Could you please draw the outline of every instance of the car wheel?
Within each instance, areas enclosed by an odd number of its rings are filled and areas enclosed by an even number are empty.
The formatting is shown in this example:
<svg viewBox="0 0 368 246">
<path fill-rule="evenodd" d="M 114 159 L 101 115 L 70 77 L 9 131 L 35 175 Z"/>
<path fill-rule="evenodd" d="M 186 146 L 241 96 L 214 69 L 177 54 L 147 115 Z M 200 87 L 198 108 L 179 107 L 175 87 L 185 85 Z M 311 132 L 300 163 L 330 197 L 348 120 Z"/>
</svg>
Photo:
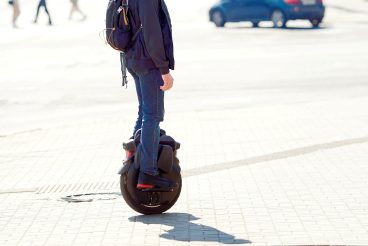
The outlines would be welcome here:
<svg viewBox="0 0 368 246">
<path fill-rule="evenodd" d="M 252 22 L 252 27 L 255 28 L 259 27 L 259 22 Z"/>
<path fill-rule="evenodd" d="M 211 18 L 214 23 L 216 26 L 217 27 L 224 27 L 226 22 L 225 19 L 224 14 L 220 11 L 217 10 L 213 12 Z"/>
<path fill-rule="evenodd" d="M 310 20 L 311 24 L 312 24 L 313 28 L 318 28 L 320 25 L 322 21 L 317 19 L 312 19 L 314 20 Z"/>
<path fill-rule="evenodd" d="M 286 23 L 287 21 L 285 15 L 282 11 L 278 10 L 274 10 L 271 15 L 271 20 L 273 23 L 274 28 L 284 28 L 286 27 Z"/>
</svg>

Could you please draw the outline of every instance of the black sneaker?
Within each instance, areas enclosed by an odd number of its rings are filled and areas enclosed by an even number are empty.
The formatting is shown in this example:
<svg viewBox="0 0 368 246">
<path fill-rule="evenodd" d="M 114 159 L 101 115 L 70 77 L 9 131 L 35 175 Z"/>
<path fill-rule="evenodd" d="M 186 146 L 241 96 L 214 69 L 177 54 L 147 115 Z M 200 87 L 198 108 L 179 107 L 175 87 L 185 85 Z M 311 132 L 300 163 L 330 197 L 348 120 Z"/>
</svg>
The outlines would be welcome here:
<svg viewBox="0 0 368 246">
<path fill-rule="evenodd" d="M 178 184 L 177 183 L 165 178 L 159 176 L 155 176 L 140 172 L 139 175 L 137 187 L 138 190 L 145 191 L 169 192 L 174 191 L 172 190 L 178 186 Z"/>
</svg>

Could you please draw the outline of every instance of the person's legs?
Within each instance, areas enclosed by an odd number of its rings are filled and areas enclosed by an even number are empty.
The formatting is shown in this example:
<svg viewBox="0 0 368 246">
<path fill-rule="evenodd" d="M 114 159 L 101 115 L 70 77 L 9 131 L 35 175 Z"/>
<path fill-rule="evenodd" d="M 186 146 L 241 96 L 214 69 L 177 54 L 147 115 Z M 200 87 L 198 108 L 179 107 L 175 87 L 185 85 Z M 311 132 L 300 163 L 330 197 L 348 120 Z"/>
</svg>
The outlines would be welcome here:
<svg viewBox="0 0 368 246">
<path fill-rule="evenodd" d="M 17 1 L 13 1 L 13 17 L 12 21 L 14 29 L 15 28 L 17 28 L 16 22 L 20 14 L 20 9 L 18 1 L 16 0 Z"/>
<path fill-rule="evenodd" d="M 69 16 L 70 21 L 71 20 L 73 16 L 74 12 L 78 12 L 82 17 L 82 20 L 85 20 L 87 16 L 86 16 L 84 12 L 83 13 L 79 7 L 78 0 L 71 0 L 71 6 L 72 4 Z"/>
<path fill-rule="evenodd" d="M 135 133 L 141 125 L 141 137 L 136 158 L 140 165 L 140 171 L 138 180 L 137 189 L 142 190 L 154 190 L 171 191 L 178 184 L 160 176 L 157 165 L 157 161 L 159 148 L 160 130 L 159 124 L 164 119 L 164 92 L 159 87 L 164 84 L 160 73 L 157 69 L 145 73 L 139 74 L 138 79 L 134 76 L 136 83 L 137 93 L 140 104 L 137 123 L 136 121 Z"/>
<path fill-rule="evenodd" d="M 136 91 L 137 95 L 138 103 L 139 103 L 138 110 L 138 117 L 137 117 L 133 132 L 133 137 L 136 133 L 136 132 L 142 128 L 143 114 L 142 107 L 143 105 L 141 88 L 140 81 L 138 75 L 131 71 L 130 72 L 135 82 Z"/>
<path fill-rule="evenodd" d="M 50 14 L 48 10 L 47 5 L 45 0 L 43 0 L 43 6 L 45 11 L 48 16 L 49 20 L 49 25 L 52 25 L 52 22 Z"/>
<path fill-rule="evenodd" d="M 87 16 L 79 7 L 78 5 L 78 11 L 82 16 L 82 20 L 84 20 L 88 17 Z"/>
<path fill-rule="evenodd" d="M 42 0 L 41 0 L 38 5 L 35 18 L 34 21 L 34 23 L 36 23 L 38 19 L 40 9 L 42 6 Z"/>
<path fill-rule="evenodd" d="M 141 172 L 155 176 L 158 175 L 157 160 L 160 132 L 159 124 L 164 119 L 164 92 L 159 88 L 163 83 L 161 75 L 158 70 L 152 70 L 147 73 L 139 76 L 140 83 L 141 103 L 141 110 L 143 113 L 143 117 L 141 131 L 141 144 L 140 148 L 141 154 Z"/>
<path fill-rule="evenodd" d="M 75 1 L 75 10 L 79 13 L 85 18 L 86 17 L 85 13 L 81 10 L 77 1 Z"/>
<path fill-rule="evenodd" d="M 69 20 L 71 20 L 73 16 L 73 13 L 77 10 L 75 9 L 75 5 L 72 1 L 71 5 L 72 4 L 69 15 Z"/>
</svg>

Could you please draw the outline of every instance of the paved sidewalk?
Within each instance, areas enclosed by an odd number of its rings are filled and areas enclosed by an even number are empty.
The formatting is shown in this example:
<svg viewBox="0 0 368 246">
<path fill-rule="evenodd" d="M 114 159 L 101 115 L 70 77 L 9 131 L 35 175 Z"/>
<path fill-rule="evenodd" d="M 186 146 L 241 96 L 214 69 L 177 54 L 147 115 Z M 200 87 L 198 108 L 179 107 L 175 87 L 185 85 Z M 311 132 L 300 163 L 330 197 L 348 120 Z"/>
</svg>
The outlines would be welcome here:
<svg viewBox="0 0 368 246">
<path fill-rule="evenodd" d="M 368 103 L 362 100 L 325 106 L 311 105 L 263 109 L 256 112 L 238 110 L 221 112 L 221 121 L 215 112 L 198 114 L 188 113 L 169 121 L 167 129 L 182 129 L 175 134 L 184 142 L 181 159 L 185 177 L 183 192 L 176 206 L 165 215 L 151 216 L 140 216 L 131 211 L 125 204 L 119 194 L 117 170 L 122 154 L 119 145 L 125 120 L 121 118 L 114 118 L 89 124 L 47 129 L 0 138 L 2 148 L 1 183 L 0 245 L 214 245 L 225 243 L 264 245 L 368 245 L 367 176 L 368 143 L 367 112 L 354 109 L 354 105 Z M 60 199 L 64 196 L 89 192 L 106 194 L 92 196 L 95 201 L 83 203 L 68 203 Z M 232 115 L 237 115 L 247 123 L 235 129 Z M 235 160 L 235 167 L 230 170 L 227 162 Z M 305 113 L 298 116 L 294 114 L 296 109 Z M 324 116 L 315 122 L 315 114 Z M 187 133 L 196 128 L 195 134 Z M 213 163 L 224 163 L 222 167 L 217 165 Z M 337 108 L 344 109 L 338 113 Z"/>
</svg>

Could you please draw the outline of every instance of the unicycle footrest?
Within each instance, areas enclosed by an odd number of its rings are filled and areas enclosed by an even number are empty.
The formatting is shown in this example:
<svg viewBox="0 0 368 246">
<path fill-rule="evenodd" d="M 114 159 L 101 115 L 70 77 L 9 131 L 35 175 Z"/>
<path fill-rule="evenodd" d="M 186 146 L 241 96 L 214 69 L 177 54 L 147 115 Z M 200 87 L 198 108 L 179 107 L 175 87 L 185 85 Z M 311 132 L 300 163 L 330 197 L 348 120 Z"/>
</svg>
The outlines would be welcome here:
<svg viewBox="0 0 368 246">
<path fill-rule="evenodd" d="M 144 189 L 138 189 L 139 191 L 146 192 L 173 192 L 174 190 L 174 188 L 146 188 Z"/>
</svg>

